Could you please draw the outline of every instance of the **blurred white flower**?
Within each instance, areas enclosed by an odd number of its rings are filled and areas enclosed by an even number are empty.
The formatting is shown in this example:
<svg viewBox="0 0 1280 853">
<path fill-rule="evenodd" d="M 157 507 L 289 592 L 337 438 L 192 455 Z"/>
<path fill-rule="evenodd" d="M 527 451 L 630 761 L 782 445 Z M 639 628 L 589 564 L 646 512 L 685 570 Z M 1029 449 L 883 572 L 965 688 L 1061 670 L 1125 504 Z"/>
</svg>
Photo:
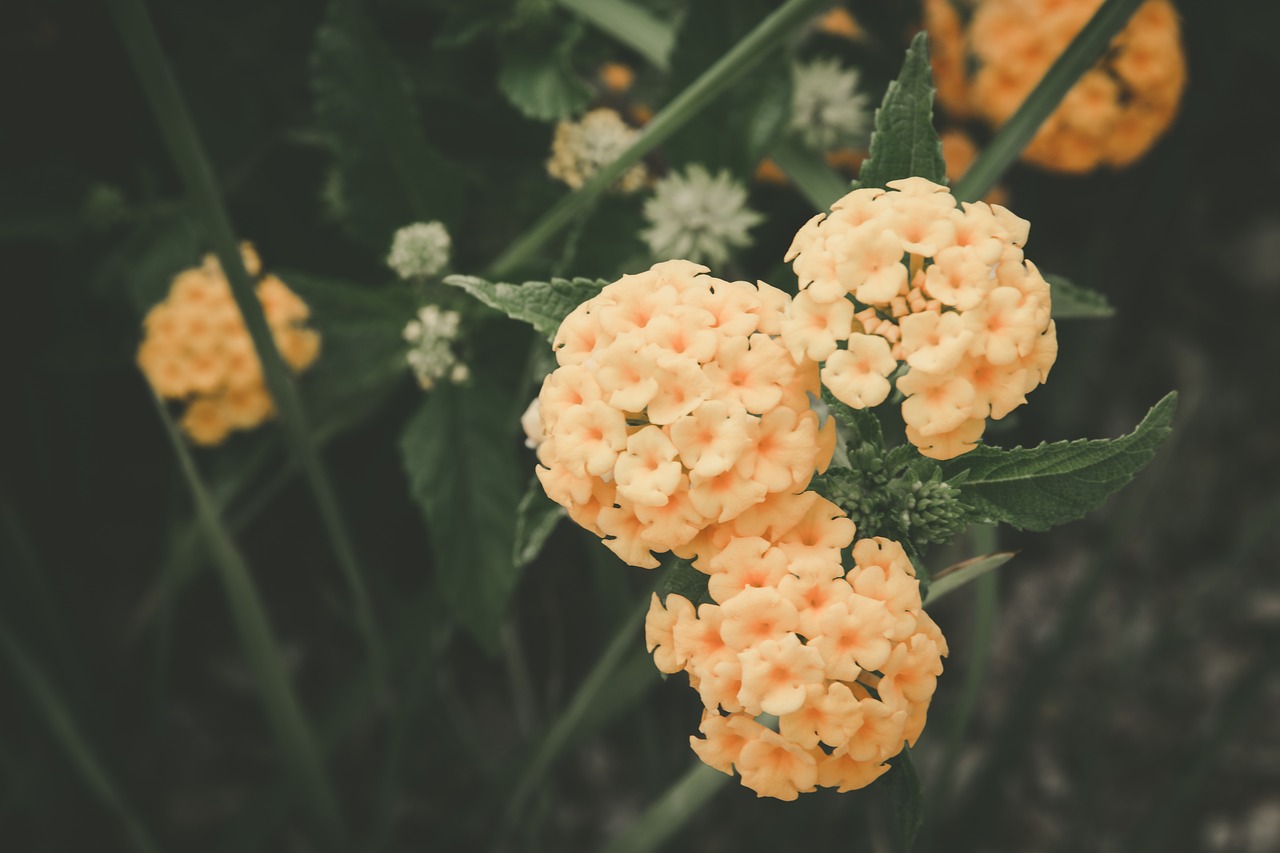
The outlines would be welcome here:
<svg viewBox="0 0 1280 853">
<path fill-rule="evenodd" d="M 818 59 L 806 64 L 795 64 L 792 69 L 793 87 L 790 127 L 799 134 L 805 143 L 816 150 L 825 151 L 841 147 L 860 147 L 866 143 L 872 124 L 872 118 L 867 97 L 857 91 L 859 76 L 857 69 L 844 69 L 836 59 Z"/>
<path fill-rule="evenodd" d="M 640 233 L 655 257 L 662 259 L 676 258 L 714 265 L 724 262 L 734 250 L 750 245 L 748 229 L 764 220 L 762 215 L 746 207 L 747 189 L 725 170 L 713 177 L 702 165 L 692 164 L 682 174 L 675 172 L 655 183 L 653 196 L 644 203 L 644 215 L 651 225 Z"/>
<path fill-rule="evenodd" d="M 616 160 L 638 137 L 639 131 L 627 125 L 614 109 L 600 108 L 587 113 L 578 122 L 562 121 L 557 125 L 547 169 L 550 176 L 559 180 L 574 189 L 579 188 L 604 167 Z M 628 194 L 638 189 L 647 181 L 647 171 L 643 163 L 637 163 L 622 174 L 614 188 Z"/>
<path fill-rule="evenodd" d="M 466 365 L 459 362 L 451 346 L 459 333 L 460 315 L 457 311 L 441 310 L 437 305 L 428 305 L 419 310 L 417 318 L 407 323 L 402 336 L 412 347 L 406 355 L 406 360 L 423 390 L 430 390 L 443 378 L 454 384 L 461 384 L 469 378 L 470 374 Z"/>
<path fill-rule="evenodd" d="M 448 265 L 451 246 L 451 239 L 444 225 L 437 221 L 426 223 L 416 223 L 396 230 L 387 263 L 402 279 L 412 279 L 430 277 L 440 272 Z"/>
</svg>

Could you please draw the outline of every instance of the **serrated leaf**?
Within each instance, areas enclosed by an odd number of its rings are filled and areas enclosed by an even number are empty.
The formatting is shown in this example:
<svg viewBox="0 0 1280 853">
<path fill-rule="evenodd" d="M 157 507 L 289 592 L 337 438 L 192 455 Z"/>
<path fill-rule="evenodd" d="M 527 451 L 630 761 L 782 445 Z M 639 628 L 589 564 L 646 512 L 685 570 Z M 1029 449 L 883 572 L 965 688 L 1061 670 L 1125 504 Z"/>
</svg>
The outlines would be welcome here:
<svg viewBox="0 0 1280 853">
<path fill-rule="evenodd" d="M 983 522 L 1004 522 L 1018 528 L 1041 531 L 1078 518 L 1101 505 L 1107 497 L 1128 483 L 1148 463 L 1170 432 L 1177 394 L 1173 391 L 1157 403 L 1132 433 L 1114 440 L 1081 440 L 1043 444 L 1036 447 L 1005 449 L 982 446 L 942 465 L 945 479 L 967 472 L 963 490 L 964 501 L 972 506 Z"/>
<path fill-rule="evenodd" d="M 457 223 L 464 198 L 460 173 L 428 142 L 410 80 L 390 49 L 380 41 L 359 0 L 333 0 L 317 36 L 311 60 L 311 81 L 317 122 L 331 137 L 338 179 L 336 205 L 343 228 L 354 238 L 380 254 L 388 250 L 393 231 L 412 222 L 438 220 L 451 224 Z"/>
<path fill-rule="evenodd" d="M 657 592 L 660 600 L 665 604 L 668 594 L 677 594 L 687 599 L 696 607 L 704 603 L 715 603 L 708 590 L 708 576 L 694 568 L 690 562 L 679 558 L 669 557 L 664 560 L 668 565 Z"/>
<path fill-rule="evenodd" d="M 929 59 L 926 34 L 922 31 L 910 42 L 899 77 L 889 84 L 882 104 L 876 111 L 868 158 L 861 168 L 856 186 L 885 188 L 890 181 L 917 175 L 944 186 L 947 182 L 940 140 L 933 126 L 932 107 L 934 90 Z"/>
<path fill-rule="evenodd" d="M 1055 275 L 1044 275 L 1045 280 L 1051 285 L 1051 313 L 1054 320 L 1105 318 L 1113 316 L 1116 311 L 1103 294 L 1077 285 L 1063 277 Z"/>
<path fill-rule="evenodd" d="M 564 508 L 547 497 L 538 478 L 533 477 L 517 508 L 513 560 L 516 569 L 523 568 L 536 559 L 553 531 L 567 514 Z"/>
<path fill-rule="evenodd" d="M 924 809 L 922 786 L 911 760 L 909 748 L 904 745 L 902 751 L 891 760 L 891 768 L 885 775 L 890 801 L 890 818 L 894 848 L 904 853 L 910 853 L 923 823 Z"/>
<path fill-rule="evenodd" d="M 549 282 L 526 282 L 522 285 L 489 282 L 474 276 L 452 275 L 444 279 L 443 283 L 462 288 L 485 304 L 502 312 L 510 317 L 530 324 L 550 342 L 564 318 L 583 302 L 598 294 L 607 282 L 588 278 L 553 279 Z"/>
<path fill-rule="evenodd" d="M 469 386 L 442 385 L 426 398 L 408 423 L 401 437 L 402 458 L 414 497 L 428 525 L 434 555 L 437 581 L 457 621 L 468 629 L 482 645 L 493 650 L 519 575 L 512 558 L 520 490 L 515 478 L 516 458 L 510 443 L 510 426 L 503 417 L 508 404 L 479 374 Z"/>
<path fill-rule="evenodd" d="M 567 34 L 543 27 L 530 33 L 527 28 L 503 43 L 501 68 L 498 77 L 499 87 L 510 103 L 526 116 L 535 120 L 550 121 L 564 119 L 581 111 L 591 99 L 592 90 L 573 70 L 569 54 L 581 28 L 575 27 Z"/>
</svg>

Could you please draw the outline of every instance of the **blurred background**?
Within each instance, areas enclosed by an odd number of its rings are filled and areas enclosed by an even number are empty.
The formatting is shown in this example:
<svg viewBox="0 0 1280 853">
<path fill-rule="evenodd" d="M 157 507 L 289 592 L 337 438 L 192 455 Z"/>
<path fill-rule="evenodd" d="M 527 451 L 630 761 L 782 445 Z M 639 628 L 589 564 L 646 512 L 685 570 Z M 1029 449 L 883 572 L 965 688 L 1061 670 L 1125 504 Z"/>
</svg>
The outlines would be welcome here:
<svg viewBox="0 0 1280 853">
<path fill-rule="evenodd" d="M 1002 182 L 1010 208 L 1033 223 L 1027 253 L 1040 268 L 1106 294 L 1115 316 L 1059 323 L 1060 353 L 1051 381 L 987 438 L 1004 445 L 1125 434 L 1168 389 L 1180 392 L 1175 431 L 1148 470 L 1097 513 L 1044 535 L 1001 531 L 999 545 L 1019 552 L 985 593 L 966 588 L 935 608 L 952 648 L 915 761 L 928 794 L 920 851 L 1280 850 L 1280 586 L 1275 555 L 1280 548 L 1280 187 L 1277 6 L 1179 2 L 1189 82 L 1173 128 L 1131 168 L 1070 177 L 1016 165 Z M 430 534 L 401 461 L 401 432 L 424 396 L 404 364 L 400 331 L 417 307 L 384 264 L 391 231 L 413 220 L 342 172 L 341 129 L 319 109 L 317 34 L 327 16 L 324 2 L 163 3 L 148 5 L 213 164 L 236 230 L 312 305 L 325 345 L 318 367 L 300 380 L 390 648 L 390 687 L 375 690 L 324 524 L 273 423 L 196 455 L 266 603 L 292 681 L 315 728 L 348 823 L 367 849 L 600 850 L 689 768 L 700 703 L 680 677 L 661 682 L 635 636 L 605 695 L 570 733 L 562 753 L 515 812 L 508 804 L 534 744 L 554 724 L 621 624 L 647 597 L 651 580 L 564 523 L 522 574 L 497 639 L 488 649 L 452 623 L 439 592 Z M 6 260 L 0 343 L 9 375 L 0 407 L 0 691 L 0 850 L 133 850 L 117 809 L 66 744 L 71 724 L 159 850 L 312 850 L 332 846 L 311 827 L 282 765 L 171 447 L 135 358 L 144 313 L 207 248 L 105 4 L 12 0 L 0 7 L 0 247 Z M 658 108 L 753 26 L 772 4 L 654 1 L 652 14 L 681 24 L 667 73 L 553 3 L 367 0 L 369 30 L 403 71 L 424 131 L 459 182 L 447 212 L 455 271 L 476 274 L 566 192 L 545 173 L 555 121 L 525 116 L 499 85 L 516 37 L 500 21 L 524 14 L 577 32 L 565 56 L 596 104 L 620 98 L 592 76 L 607 61 L 638 70 L 626 104 Z M 815 793 L 790 804 L 764 800 L 730 783 L 678 831 L 671 850 L 807 849 L 889 850 L 885 792 Z M 722 275 L 795 285 L 780 256 L 813 207 L 793 186 L 755 181 L 751 153 L 732 146 L 732 114 L 760 92 L 746 81 L 647 161 L 655 175 L 693 160 L 732 169 L 765 219 Z M 528 279 L 563 273 L 610 279 L 649 266 L 639 200 L 605 196 L 571 247 L 551 247 L 518 272 Z M 863 73 L 860 88 L 877 104 L 911 33 L 916 10 L 849 4 L 865 31 L 854 40 L 813 27 L 786 48 L 799 56 L 834 56 Z M 466 326 L 470 358 L 515 395 L 532 336 L 516 323 L 478 314 Z M 519 399 L 506 429 L 524 481 L 534 462 L 518 436 Z M 964 541 L 929 562 L 967 558 Z M 386 296 L 372 307 L 351 292 Z"/>
</svg>

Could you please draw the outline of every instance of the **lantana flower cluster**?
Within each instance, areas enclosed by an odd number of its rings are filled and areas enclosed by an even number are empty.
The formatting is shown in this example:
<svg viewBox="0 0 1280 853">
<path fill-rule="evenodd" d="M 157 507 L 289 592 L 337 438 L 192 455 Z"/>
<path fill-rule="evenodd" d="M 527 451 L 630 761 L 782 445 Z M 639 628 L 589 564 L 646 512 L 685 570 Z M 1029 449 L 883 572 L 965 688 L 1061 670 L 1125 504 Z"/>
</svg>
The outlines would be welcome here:
<svg viewBox="0 0 1280 853">
<path fill-rule="evenodd" d="M 1034 265 L 1022 256 L 1030 225 L 999 205 L 967 203 L 958 208 L 948 189 L 920 177 L 889 182 L 889 191 L 873 188 L 855 190 L 833 204 L 830 214 L 818 214 L 801 228 L 787 254 L 801 285 L 781 325 L 781 338 L 794 358 L 822 362 L 821 381 L 837 399 L 858 410 L 886 402 L 895 376 L 908 440 L 926 456 L 948 460 L 973 448 L 984 431 L 987 417 L 999 419 L 1026 401 L 1024 396 L 1045 380 L 1057 354 L 1056 328 L 1050 317 L 1050 288 Z"/>
<path fill-rule="evenodd" d="M 692 748 L 705 763 L 730 775 L 736 768 L 744 784 L 761 795 L 790 801 L 820 785 L 846 791 L 865 787 L 888 769 L 887 761 L 920 736 L 947 646 L 939 628 L 922 609 L 919 587 L 910 560 L 899 543 L 878 537 L 854 541 L 855 525 L 839 508 L 811 491 L 771 499 L 768 511 L 745 514 L 722 528 L 725 534 L 713 557 L 702 554 L 697 564 L 708 576 L 710 602 L 697 605 L 673 592 L 662 603 L 655 593 L 646 624 L 646 642 L 661 672 L 685 672 L 704 703 L 700 737 L 690 737 Z M 851 545 L 855 566 L 845 575 L 840 552 Z M 757 719 L 761 714 L 777 717 L 777 731 Z"/>
<path fill-rule="evenodd" d="M 660 565 L 653 551 L 693 557 L 709 528 L 726 523 L 773 495 L 803 492 L 815 471 L 825 469 L 835 448 L 834 423 L 821 429 L 809 397 L 818 390 L 817 363 L 791 354 L 778 338 L 789 300 L 786 294 L 766 284 L 726 281 L 705 274 L 708 269 L 688 261 L 671 260 L 613 283 L 575 309 L 561 324 L 553 344 L 559 367 L 543 382 L 538 409 L 546 438 L 538 447 L 538 475 L 549 497 L 564 506 L 577 523 L 605 539 L 605 544 L 628 564 L 649 568 Z"/>
<path fill-rule="evenodd" d="M 261 364 L 218 259 L 210 253 L 199 267 L 184 270 L 175 277 L 167 298 L 152 308 L 144 319 L 145 337 L 136 356 L 139 366 L 159 397 L 189 401 L 180 425 L 195 443 L 205 445 L 220 444 L 232 430 L 253 428 L 274 414 L 274 404 L 264 384 Z M 297 373 L 309 367 L 319 354 L 320 335 L 304 325 L 310 314 L 308 306 L 277 277 L 267 274 L 258 279 L 257 292 L 276 345 L 286 363 Z M 262 270 L 259 257 L 249 244 L 242 244 L 242 258 L 248 272 L 257 278 Z"/>
<path fill-rule="evenodd" d="M 1187 77 L 1177 14 L 1169 0 L 1149 0 L 1138 9 L 1101 61 L 1078 81 L 1039 130 L 1022 157 L 1048 169 L 1074 173 L 1088 172 L 1103 165 L 1126 166 L 1144 154 L 1174 119 Z M 977 0 L 966 28 L 949 0 L 926 0 L 924 21 L 931 37 L 932 59 L 940 104 L 955 118 L 979 117 L 995 128 L 1006 122 L 1100 6 L 1102 0 Z"/>
<path fill-rule="evenodd" d="M 573 189 L 580 188 L 603 168 L 616 160 L 639 137 L 639 131 L 626 124 L 615 110 L 603 107 L 589 111 L 578 121 L 562 121 L 556 127 L 552 147 L 551 156 L 547 163 L 548 174 Z M 617 191 L 625 194 L 635 192 L 644 186 L 648 179 L 648 171 L 643 163 L 637 163 L 625 171 L 614 186 Z"/>
</svg>

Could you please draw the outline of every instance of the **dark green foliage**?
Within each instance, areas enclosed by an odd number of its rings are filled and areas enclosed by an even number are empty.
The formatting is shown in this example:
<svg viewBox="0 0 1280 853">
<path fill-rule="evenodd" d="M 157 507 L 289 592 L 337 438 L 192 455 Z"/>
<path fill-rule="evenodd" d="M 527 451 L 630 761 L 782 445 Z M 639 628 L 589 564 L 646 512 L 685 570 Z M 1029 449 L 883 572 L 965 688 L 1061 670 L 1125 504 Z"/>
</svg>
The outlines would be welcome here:
<svg viewBox="0 0 1280 853">
<path fill-rule="evenodd" d="M 689 561 L 670 556 L 664 560 L 665 573 L 657 592 L 661 601 L 665 604 L 667 596 L 674 593 L 686 598 L 696 607 L 706 603 L 715 603 L 708 590 L 708 575 L 695 569 Z"/>
<path fill-rule="evenodd" d="M 317 36 L 311 60 L 311 79 L 316 120 L 330 138 L 337 178 L 330 186 L 331 203 L 347 233 L 376 253 L 387 252 L 394 230 L 417 221 L 441 220 L 452 228 L 460 221 L 464 190 L 457 170 L 427 141 L 422 114 L 405 71 L 374 30 L 359 0 L 333 0 Z"/>
<path fill-rule="evenodd" d="M 1173 391 L 1158 402 L 1131 434 L 1115 439 L 1068 441 L 1042 444 L 1032 448 L 1003 449 L 983 446 L 943 464 L 944 477 L 953 478 L 965 471 L 964 498 L 974 509 L 980 521 L 1007 523 L 1017 528 L 1042 531 L 1078 518 L 1101 505 L 1105 499 L 1126 484 L 1149 463 L 1170 432 L 1177 396 Z"/>
<path fill-rule="evenodd" d="M 903 750 L 891 760 L 891 768 L 884 777 L 889 792 L 891 836 L 895 849 L 903 853 L 911 852 L 924 821 L 924 802 L 921 782 L 911 760 L 911 749 L 904 745 Z"/>
<path fill-rule="evenodd" d="M 564 318 L 583 302 L 599 293 L 607 282 L 585 278 L 553 279 L 548 282 L 527 282 L 522 285 L 489 282 L 474 276 L 455 275 L 445 278 L 443 283 L 462 288 L 485 304 L 502 312 L 510 317 L 531 324 L 538 333 L 551 341 Z"/>
<path fill-rule="evenodd" d="M 572 22 L 566 26 L 558 25 L 554 19 L 533 22 L 502 40 L 502 60 L 498 81 L 501 90 L 511 104 L 529 118 L 544 121 L 552 121 L 568 118 L 580 112 L 590 100 L 593 91 L 574 71 L 571 58 L 573 48 L 583 35 L 582 25 Z"/>
<path fill-rule="evenodd" d="M 939 137 L 933 125 L 932 105 L 934 92 L 927 46 L 927 36 L 920 32 L 911 43 L 898 78 L 889 84 L 882 104 L 876 111 L 869 156 L 862 166 L 856 186 L 885 188 L 890 181 L 915 176 L 922 177 L 939 184 L 946 184 L 946 174 Z"/>
<path fill-rule="evenodd" d="M 513 563 L 516 568 L 523 568 L 536 559 L 561 520 L 567 517 L 564 508 L 549 499 L 546 495 L 539 480 L 533 477 L 518 505 L 514 538 Z"/>
<path fill-rule="evenodd" d="M 1107 318 L 1113 316 L 1115 312 L 1113 307 L 1104 295 L 1075 284 L 1063 277 L 1055 275 L 1044 275 L 1051 288 L 1051 310 L 1054 320 Z"/>
</svg>

